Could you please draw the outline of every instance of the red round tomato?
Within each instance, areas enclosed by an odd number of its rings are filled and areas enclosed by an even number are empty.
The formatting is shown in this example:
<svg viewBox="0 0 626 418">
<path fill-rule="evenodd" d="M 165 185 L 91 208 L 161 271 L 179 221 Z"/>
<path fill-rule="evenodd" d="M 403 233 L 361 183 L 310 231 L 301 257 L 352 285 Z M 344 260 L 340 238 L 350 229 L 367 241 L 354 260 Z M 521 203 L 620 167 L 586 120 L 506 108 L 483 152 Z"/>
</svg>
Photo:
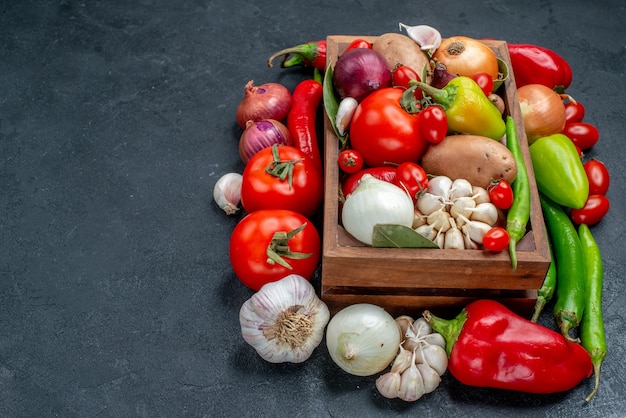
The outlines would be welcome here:
<svg viewBox="0 0 626 418">
<path fill-rule="evenodd" d="M 404 65 L 398 65 L 393 69 L 392 74 L 392 85 L 398 87 L 408 88 L 411 80 L 421 81 L 420 76 L 411 67 Z"/>
<path fill-rule="evenodd" d="M 610 203 L 607 197 L 603 195 L 589 195 L 588 199 L 583 207 L 579 209 L 571 209 L 571 216 L 574 223 L 579 224 L 593 225 L 599 222 L 607 214 L 610 207 Z"/>
<path fill-rule="evenodd" d="M 505 228 L 499 227 L 493 227 L 484 234 L 482 244 L 484 248 L 492 252 L 498 252 L 502 251 L 508 247 L 510 241 L 510 237 L 508 233 Z"/>
<path fill-rule="evenodd" d="M 493 91 L 494 85 L 494 81 L 491 76 L 491 75 L 485 72 L 480 72 L 473 75 L 472 78 L 480 87 L 483 91 L 486 96 L 489 96 Z"/>
<path fill-rule="evenodd" d="M 342 193 L 345 198 L 356 189 L 363 175 L 369 174 L 378 179 L 392 183 L 393 183 L 396 176 L 397 167 L 393 166 L 384 166 L 382 167 L 373 167 L 365 168 L 349 175 L 343 180 L 341 185 Z"/>
<path fill-rule="evenodd" d="M 573 143 L 583 151 L 589 150 L 591 148 L 599 141 L 599 131 L 594 125 L 583 122 L 573 122 L 566 125 L 562 133 L 572 140 Z"/>
<path fill-rule="evenodd" d="M 448 120 L 445 111 L 439 106 L 428 106 L 419 113 L 420 117 L 420 123 L 419 125 L 420 133 L 424 139 L 431 143 L 439 143 L 446 137 L 448 130 Z"/>
<path fill-rule="evenodd" d="M 396 171 L 396 175 L 393 183 L 409 193 L 415 205 L 420 194 L 428 188 L 428 176 L 424 169 L 418 164 L 414 162 L 404 162 L 397 167 Z"/>
<path fill-rule="evenodd" d="M 564 105 L 566 113 L 566 125 L 571 123 L 582 122 L 584 118 L 585 114 L 585 107 L 581 104 L 583 103 L 570 101 Z"/>
<path fill-rule="evenodd" d="M 502 179 L 492 181 L 488 187 L 488 192 L 490 200 L 497 208 L 506 210 L 510 208 L 513 203 L 514 199 L 513 191 L 511 186 L 507 181 Z"/>
<path fill-rule="evenodd" d="M 589 182 L 589 194 L 592 195 L 594 194 L 605 195 L 609 189 L 610 181 L 610 177 L 608 169 L 603 163 L 598 160 L 592 159 L 587 162 L 583 165 Z"/>
<path fill-rule="evenodd" d="M 290 274 L 298 274 L 308 280 L 312 278 L 319 262 L 321 250 L 321 241 L 319 233 L 313 224 L 305 216 L 289 210 L 275 209 L 257 210 L 245 216 L 234 228 L 230 240 L 230 259 L 233 270 L 237 276 L 246 286 L 257 291 L 266 283 L 277 281 Z"/>
<path fill-rule="evenodd" d="M 321 205 L 323 197 L 323 177 L 311 159 L 295 147 L 283 145 L 264 148 L 251 157 L 242 174 L 241 203 L 246 212 L 250 213 L 262 209 L 285 209 L 292 210 L 307 216 L 312 216 Z"/>
<path fill-rule="evenodd" d="M 363 166 L 363 159 L 361 155 L 356 151 L 352 149 L 345 149 L 339 153 L 338 158 L 338 165 L 342 171 L 349 174 L 354 173 L 360 170 Z"/>
<path fill-rule="evenodd" d="M 419 133 L 419 114 L 409 114 L 399 103 L 404 90 L 399 88 L 382 88 L 371 93 L 360 103 L 355 112 L 350 125 L 350 139 L 352 147 L 362 155 L 366 166 L 374 167 L 389 164 L 399 164 L 406 161 L 418 161 L 426 150 L 428 143 Z"/>
</svg>

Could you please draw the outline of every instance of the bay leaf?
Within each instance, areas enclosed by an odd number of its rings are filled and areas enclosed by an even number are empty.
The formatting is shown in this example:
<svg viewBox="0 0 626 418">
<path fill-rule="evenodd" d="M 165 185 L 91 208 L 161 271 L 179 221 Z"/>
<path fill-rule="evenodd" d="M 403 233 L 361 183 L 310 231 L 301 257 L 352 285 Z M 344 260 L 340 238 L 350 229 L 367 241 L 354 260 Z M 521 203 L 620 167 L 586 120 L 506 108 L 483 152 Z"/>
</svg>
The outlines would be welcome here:
<svg viewBox="0 0 626 418">
<path fill-rule="evenodd" d="M 402 225 L 390 224 L 376 224 L 373 229 L 373 242 L 372 246 L 384 248 L 439 248 L 435 243 L 411 228 Z"/>
</svg>

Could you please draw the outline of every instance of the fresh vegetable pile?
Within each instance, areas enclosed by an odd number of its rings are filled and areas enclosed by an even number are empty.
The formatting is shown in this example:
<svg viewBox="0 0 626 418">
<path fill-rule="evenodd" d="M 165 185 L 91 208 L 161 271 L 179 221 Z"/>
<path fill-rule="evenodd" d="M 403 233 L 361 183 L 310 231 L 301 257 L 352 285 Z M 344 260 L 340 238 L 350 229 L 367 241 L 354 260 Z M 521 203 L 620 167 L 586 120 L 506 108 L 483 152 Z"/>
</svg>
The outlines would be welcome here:
<svg viewBox="0 0 626 418">
<path fill-rule="evenodd" d="M 327 61 L 325 40 L 284 49 L 269 57 L 268 66 L 281 56 L 281 68 L 304 66 L 313 68 L 313 78 L 301 81 L 291 93 L 279 83 L 247 84 L 235 118 L 242 131 L 239 144 L 243 173 L 226 173 L 214 186 L 214 201 L 230 216 L 243 207 L 245 214 L 234 229 L 230 241 L 230 260 L 236 276 L 256 293 L 240 308 L 242 336 L 269 362 L 301 362 L 307 360 L 325 335 L 329 355 L 342 371 L 361 376 L 379 375 L 374 384 L 383 397 L 414 401 L 435 390 L 446 370 L 464 384 L 537 393 L 567 392 L 595 373 L 595 386 L 587 401 L 598 391 L 600 366 L 606 354 L 602 314 L 603 261 L 590 227 L 601 221 L 608 211 L 609 170 L 601 161 L 583 155 L 599 141 L 598 129 L 584 121 L 585 107 L 565 92 L 572 80 L 571 66 L 555 52 L 535 45 L 508 44 L 511 69 L 483 41 L 462 36 L 443 38 L 433 27 L 399 25 L 407 33 L 385 33 L 372 42 L 357 38 L 341 52 L 333 66 Z M 517 265 L 516 246 L 527 232 L 530 213 L 530 181 L 513 118 L 508 114 L 499 89 L 510 73 L 514 78 L 552 257 L 532 318 L 525 319 L 492 300 L 474 300 L 452 321 L 439 318 L 426 309 L 417 321 L 405 314 L 394 319 L 381 307 L 364 303 L 348 306 L 332 316 L 309 282 L 321 259 L 321 236 L 312 220 L 323 204 L 324 169 L 316 129 L 317 110 L 322 106 L 338 139 L 341 223 L 347 232 L 366 246 L 387 246 L 390 236 L 396 247 L 497 252 L 508 250 L 514 272 Z M 535 323 L 541 312 L 554 297 L 554 317 L 560 333 Z"/>
</svg>

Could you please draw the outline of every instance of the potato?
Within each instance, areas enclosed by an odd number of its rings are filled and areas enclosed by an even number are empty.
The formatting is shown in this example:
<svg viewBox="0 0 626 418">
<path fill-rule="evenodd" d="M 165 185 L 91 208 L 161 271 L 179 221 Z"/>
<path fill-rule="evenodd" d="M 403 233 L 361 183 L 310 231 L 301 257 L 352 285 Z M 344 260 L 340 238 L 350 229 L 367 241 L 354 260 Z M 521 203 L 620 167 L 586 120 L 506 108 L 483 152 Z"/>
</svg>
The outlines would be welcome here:
<svg viewBox="0 0 626 418">
<path fill-rule="evenodd" d="M 378 37 L 373 43 L 372 49 L 378 52 L 387 60 L 390 70 L 393 70 L 399 63 L 411 67 L 421 77 L 424 66 L 429 64 L 429 59 L 416 42 L 404 34 L 398 33 L 385 33 Z"/>
<path fill-rule="evenodd" d="M 500 142 L 483 136 L 467 135 L 450 135 L 438 144 L 430 146 L 423 156 L 421 163 L 423 169 L 428 173 L 434 175 L 445 175 L 453 179 L 462 178 L 467 180 L 473 185 L 487 188 L 491 180 L 503 178 L 511 184 L 517 175 L 517 167 L 513 156 L 506 146 Z"/>
</svg>

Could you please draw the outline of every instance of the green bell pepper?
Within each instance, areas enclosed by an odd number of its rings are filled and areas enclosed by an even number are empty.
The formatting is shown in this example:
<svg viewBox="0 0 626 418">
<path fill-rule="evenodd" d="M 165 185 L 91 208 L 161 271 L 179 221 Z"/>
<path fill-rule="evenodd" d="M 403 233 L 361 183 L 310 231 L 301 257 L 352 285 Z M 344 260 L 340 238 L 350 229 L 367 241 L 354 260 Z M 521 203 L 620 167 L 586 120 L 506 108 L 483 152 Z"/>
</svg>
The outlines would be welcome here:
<svg viewBox="0 0 626 418">
<path fill-rule="evenodd" d="M 580 157 L 573 142 L 566 136 L 562 134 L 555 134 L 537 139 L 529 148 L 538 190 L 560 205 L 570 208 L 579 209 L 585 205 L 589 192 L 589 183 Z"/>
</svg>

